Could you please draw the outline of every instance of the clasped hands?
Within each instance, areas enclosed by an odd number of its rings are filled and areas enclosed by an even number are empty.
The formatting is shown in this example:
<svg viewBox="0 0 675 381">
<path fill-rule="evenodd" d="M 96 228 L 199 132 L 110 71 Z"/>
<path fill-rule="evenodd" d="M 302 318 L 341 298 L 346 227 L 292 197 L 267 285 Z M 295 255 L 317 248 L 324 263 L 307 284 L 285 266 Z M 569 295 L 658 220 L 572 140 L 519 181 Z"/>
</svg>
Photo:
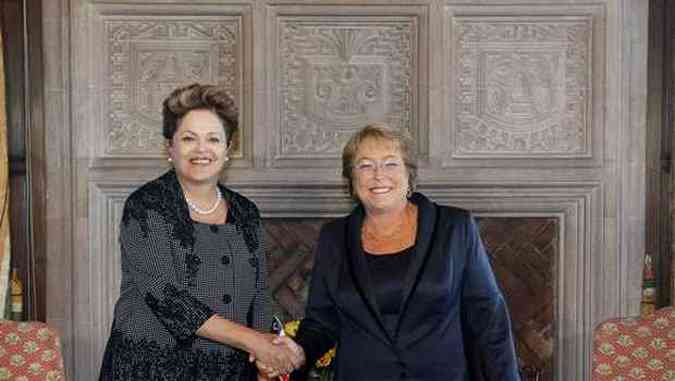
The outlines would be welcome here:
<svg viewBox="0 0 675 381">
<path fill-rule="evenodd" d="M 270 380 L 285 374 L 289 374 L 294 370 L 300 368 L 305 362 L 305 355 L 303 349 L 289 337 L 285 336 L 279 336 L 272 334 L 260 334 L 261 339 L 249 356 L 249 361 L 255 362 L 258 372 L 258 381 Z"/>
</svg>

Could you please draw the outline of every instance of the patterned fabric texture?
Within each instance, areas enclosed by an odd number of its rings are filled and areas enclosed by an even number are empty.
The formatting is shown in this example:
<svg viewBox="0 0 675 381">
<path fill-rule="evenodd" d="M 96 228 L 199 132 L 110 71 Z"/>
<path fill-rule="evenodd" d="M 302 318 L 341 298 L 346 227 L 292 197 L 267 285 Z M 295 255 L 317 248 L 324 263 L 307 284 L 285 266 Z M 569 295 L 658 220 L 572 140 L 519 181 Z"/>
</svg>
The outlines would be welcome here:
<svg viewBox="0 0 675 381">
<path fill-rule="evenodd" d="M 58 334 L 44 323 L 38 322 L 19 322 L 0 320 L 0 380 L 29 381 L 48 381 L 65 380 L 63 362 L 60 349 L 60 342 Z"/>
<path fill-rule="evenodd" d="M 236 348 L 200 337 L 195 333 L 203 323 L 214 314 L 260 331 L 268 331 L 272 321 L 270 297 L 266 278 L 266 260 L 261 221 L 257 207 L 248 199 L 220 185 L 220 189 L 228 205 L 227 224 L 204 224 L 192 220 L 175 172 L 171 170 L 133 192 L 126 201 L 120 227 L 121 262 L 122 272 L 120 295 L 114 309 L 114 318 L 101 369 L 99 381 L 159 380 L 186 381 L 240 381 L 255 378 L 254 367 L 247 361 L 248 354 Z"/>
<path fill-rule="evenodd" d="M 671 307 L 667 307 L 641 318 L 617 318 L 608 320 L 602 323 L 595 329 L 594 336 L 593 363 L 593 381 L 627 381 L 634 380 L 657 381 L 675 381 L 675 310 Z"/>
</svg>

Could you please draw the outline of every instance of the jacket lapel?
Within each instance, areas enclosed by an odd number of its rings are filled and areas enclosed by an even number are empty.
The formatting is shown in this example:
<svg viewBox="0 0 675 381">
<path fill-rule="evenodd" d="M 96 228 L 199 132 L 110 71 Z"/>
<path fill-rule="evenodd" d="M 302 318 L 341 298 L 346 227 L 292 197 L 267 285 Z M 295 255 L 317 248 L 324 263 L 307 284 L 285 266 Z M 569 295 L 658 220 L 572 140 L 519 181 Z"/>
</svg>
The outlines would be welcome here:
<svg viewBox="0 0 675 381">
<path fill-rule="evenodd" d="M 353 277 L 355 280 L 355 285 L 366 305 L 377 326 L 377 332 L 379 337 L 386 342 L 391 343 L 392 339 L 385 328 L 383 322 L 373 289 L 367 262 L 365 256 L 361 240 L 361 229 L 364 217 L 364 211 L 361 205 L 348 217 L 347 230 L 347 253 Z"/>
<path fill-rule="evenodd" d="M 401 322 L 408 306 L 410 297 L 418 283 L 424 263 L 426 263 L 431 251 L 434 230 L 437 218 L 437 211 L 435 206 L 432 202 L 422 195 L 418 193 L 414 193 L 411 198 L 411 202 L 418 207 L 418 212 L 417 229 L 415 245 L 411 260 L 410 266 L 407 272 L 403 285 L 403 296 L 396 329 L 397 337 Z"/>
</svg>

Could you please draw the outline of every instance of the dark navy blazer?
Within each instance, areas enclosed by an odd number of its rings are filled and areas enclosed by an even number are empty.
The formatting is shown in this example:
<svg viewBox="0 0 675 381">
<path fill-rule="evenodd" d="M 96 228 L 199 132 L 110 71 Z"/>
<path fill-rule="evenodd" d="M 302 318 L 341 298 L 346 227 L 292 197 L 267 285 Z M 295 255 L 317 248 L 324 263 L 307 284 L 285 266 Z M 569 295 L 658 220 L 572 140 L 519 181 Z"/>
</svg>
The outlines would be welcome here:
<svg viewBox="0 0 675 381">
<path fill-rule="evenodd" d="M 410 200 L 418 206 L 418 230 L 410 267 L 403 282 L 403 297 L 396 332 L 388 333 L 383 324 L 369 276 L 368 266 L 363 252 L 360 233 L 364 217 L 363 207 L 359 206 L 349 216 L 332 221 L 323 227 L 318 244 L 306 312 L 297 336 L 298 342 L 305 348 L 309 363 L 337 342 L 336 381 L 418 380 L 431 381 L 476 380 L 519 381 L 518 369 L 507 306 L 493 274 L 475 222 L 467 211 L 435 204 L 417 192 Z M 302 379 L 301 372 L 295 372 L 293 379 Z"/>
</svg>

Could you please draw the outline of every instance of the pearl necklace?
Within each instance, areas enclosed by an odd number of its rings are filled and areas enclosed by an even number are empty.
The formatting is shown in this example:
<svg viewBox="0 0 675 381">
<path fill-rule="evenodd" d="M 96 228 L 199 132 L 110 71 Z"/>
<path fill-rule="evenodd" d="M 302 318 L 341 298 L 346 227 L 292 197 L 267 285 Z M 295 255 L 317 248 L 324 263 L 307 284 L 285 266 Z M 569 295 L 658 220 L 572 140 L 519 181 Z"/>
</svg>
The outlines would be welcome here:
<svg viewBox="0 0 675 381">
<path fill-rule="evenodd" d="M 207 209 L 203 209 L 198 206 L 193 202 L 186 196 L 185 196 L 187 204 L 191 210 L 198 214 L 205 215 L 211 214 L 216 211 L 222 199 L 222 195 L 219 189 L 216 189 L 216 200 L 214 204 L 211 208 Z"/>
</svg>

